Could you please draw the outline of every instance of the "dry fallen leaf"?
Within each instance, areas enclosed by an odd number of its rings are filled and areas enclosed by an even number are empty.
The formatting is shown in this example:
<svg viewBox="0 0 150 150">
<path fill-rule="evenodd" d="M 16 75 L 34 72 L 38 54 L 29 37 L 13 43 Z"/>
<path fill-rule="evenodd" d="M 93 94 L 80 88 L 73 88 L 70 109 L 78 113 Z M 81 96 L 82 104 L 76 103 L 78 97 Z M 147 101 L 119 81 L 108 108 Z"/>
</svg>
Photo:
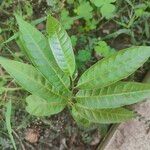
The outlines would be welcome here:
<svg viewBox="0 0 150 150">
<path fill-rule="evenodd" d="M 25 138 L 28 142 L 33 143 L 34 143 L 38 142 L 39 138 L 40 134 L 39 136 L 39 131 L 36 129 L 28 129 L 26 133 Z"/>
</svg>

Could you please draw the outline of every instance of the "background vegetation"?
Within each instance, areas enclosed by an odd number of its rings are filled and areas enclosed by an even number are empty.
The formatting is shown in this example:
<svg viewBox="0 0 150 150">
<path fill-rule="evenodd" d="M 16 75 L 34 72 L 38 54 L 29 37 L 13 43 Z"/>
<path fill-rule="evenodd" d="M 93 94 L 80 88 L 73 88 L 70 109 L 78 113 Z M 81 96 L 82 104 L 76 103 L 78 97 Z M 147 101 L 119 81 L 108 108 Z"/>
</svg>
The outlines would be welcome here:
<svg viewBox="0 0 150 150">
<path fill-rule="evenodd" d="M 16 22 L 13 13 L 17 12 L 43 32 L 45 32 L 45 26 L 46 14 L 50 13 L 61 21 L 63 26 L 71 37 L 72 43 L 73 44 L 76 57 L 77 66 L 81 73 L 101 58 L 106 57 L 119 50 L 134 45 L 150 45 L 150 4 L 149 0 L 108 0 L 106 3 L 102 0 L 29 0 L 0 0 L 0 54 L 3 56 L 12 58 L 16 60 L 23 61 L 21 60 L 28 61 L 20 50 L 15 41 L 18 35 L 16 34 L 17 28 Z M 36 118 L 28 114 L 25 110 L 25 97 L 29 94 L 16 85 L 13 79 L 0 67 L 0 144 L 0 149 L 13 149 L 13 147 L 17 147 L 19 149 L 42 149 L 44 147 L 48 149 L 52 148 L 55 149 L 63 149 L 71 147 L 73 149 L 95 149 L 101 138 L 107 131 L 108 126 L 101 126 L 95 129 L 95 127 L 85 130 L 77 127 L 75 123 L 65 110 L 62 114 L 54 116 L 50 118 Z M 127 80 L 137 81 L 141 81 L 148 70 L 149 70 L 150 62 L 147 62 L 144 66 L 139 69 L 136 73 L 130 76 Z"/>
</svg>

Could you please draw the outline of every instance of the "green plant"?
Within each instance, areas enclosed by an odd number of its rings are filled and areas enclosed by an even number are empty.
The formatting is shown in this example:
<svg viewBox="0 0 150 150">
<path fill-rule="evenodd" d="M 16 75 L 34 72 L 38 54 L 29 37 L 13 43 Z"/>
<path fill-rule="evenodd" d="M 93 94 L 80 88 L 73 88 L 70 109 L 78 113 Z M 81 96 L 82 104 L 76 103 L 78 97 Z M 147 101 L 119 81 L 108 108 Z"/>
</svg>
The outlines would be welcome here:
<svg viewBox="0 0 150 150">
<path fill-rule="evenodd" d="M 65 9 L 64 8 L 61 12 L 61 24 L 63 25 L 64 29 L 67 29 L 65 30 L 70 29 L 71 29 L 72 24 L 73 26 L 74 20 L 74 19 L 69 16 L 69 12 Z"/>
<path fill-rule="evenodd" d="M 85 1 L 81 1 L 81 2 L 78 7 L 74 10 L 77 14 L 78 15 L 81 17 L 82 17 L 86 20 L 88 20 L 92 18 L 93 16 L 93 12 L 92 14 L 93 9 L 88 1 L 87 2 Z"/>
<path fill-rule="evenodd" d="M 85 66 L 84 66 L 89 60 L 90 62 L 91 56 L 91 52 L 90 52 L 86 50 L 79 50 L 78 55 L 76 57 L 76 64 L 78 69 L 83 69 L 81 70 L 85 69 Z"/>
<path fill-rule="evenodd" d="M 115 0 L 105 0 L 107 1 L 101 0 L 91 0 L 92 4 L 93 2 L 95 6 L 101 9 L 100 10 L 100 11 L 103 17 L 106 17 L 104 18 L 109 19 L 113 17 L 116 9 L 115 5 L 111 3 L 113 3 L 117 1 Z"/>
<path fill-rule="evenodd" d="M 95 52 L 99 55 L 104 57 L 108 57 L 116 52 L 115 49 L 109 47 L 105 41 L 99 41 L 95 44 L 97 45 L 94 47 Z"/>
<path fill-rule="evenodd" d="M 75 60 L 70 38 L 57 20 L 51 16 L 47 16 L 46 33 L 46 37 L 34 27 L 22 19 L 20 16 L 16 15 L 16 18 L 19 25 L 19 39 L 22 44 L 22 50 L 33 64 L 33 66 L 31 65 L 0 57 L 0 63 L 11 76 L 24 88 L 32 94 L 26 99 L 27 105 L 26 110 L 31 114 L 37 116 L 48 116 L 59 113 L 66 107 L 70 110 L 73 117 L 80 125 L 88 126 L 92 123 L 116 123 L 128 120 L 135 116 L 134 112 L 133 112 L 121 107 L 124 106 L 139 102 L 150 95 L 150 85 L 132 82 L 127 82 L 119 81 L 131 75 L 134 72 L 147 61 L 150 55 L 150 47 L 146 46 L 128 48 L 115 53 L 114 54 L 99 61 L 84 72 L 81 76 L 76 78 Z"/>
</svg>

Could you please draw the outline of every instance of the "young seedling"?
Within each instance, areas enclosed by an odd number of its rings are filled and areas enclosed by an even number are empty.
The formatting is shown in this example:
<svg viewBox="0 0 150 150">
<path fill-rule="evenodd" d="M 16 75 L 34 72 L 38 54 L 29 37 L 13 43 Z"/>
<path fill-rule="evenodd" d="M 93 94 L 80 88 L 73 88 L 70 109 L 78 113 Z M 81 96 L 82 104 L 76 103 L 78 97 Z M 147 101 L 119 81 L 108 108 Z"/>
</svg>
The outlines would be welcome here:
<svg viewBox="0 0 150 150">
<path fill-rule="evenodd" d="M 26 110 L 31 114 L 37 116 L 48 116 L 59 113 L 66 107 L 69 109 L 75 121 L 81 125 L 86 126 L 92 123 L 99 123 L 103 124 L 110 123 L 118 123 L 132 118 L 136 115 L 133 112 L 122 107 L 139 102 L 150 96 L 150 84 L 145 84 L 133 82 L 125 82 L 120 81 L 133 73 L 149 59 L 150 55 L 150 47 L 146 46 L 138 46 L 125 49 L 115 53 L 99 61 L 84 72 L 81 76 L 74 79 L 76 65 L 73 50 L 69 36 L 58 21 L 51 16 L 47 16 L 46 33 L 46 37 L 34 27 L 25 21 L 20 16 L 16 15 L 16 17 L 19 27 L 19 39 L 22 49 L 33 65 L 31 65 L 0 57 L 0 63 L 5 70 L 24 88 L 32 94 L 26 98 L 27 106 Z"/>
</svg>

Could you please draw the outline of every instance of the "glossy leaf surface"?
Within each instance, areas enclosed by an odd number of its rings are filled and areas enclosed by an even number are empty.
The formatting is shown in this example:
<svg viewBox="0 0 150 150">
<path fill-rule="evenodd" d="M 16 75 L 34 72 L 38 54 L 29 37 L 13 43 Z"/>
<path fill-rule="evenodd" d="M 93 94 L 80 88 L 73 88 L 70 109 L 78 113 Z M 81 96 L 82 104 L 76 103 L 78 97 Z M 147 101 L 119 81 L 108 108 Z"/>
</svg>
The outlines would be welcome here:
<svg viewBox="0 0 150 150">
<path fill-rule="evenodd" d="M 48 16 L 47 21 L 46 29 L 47 29 L 48 36 L 48 40 L 49 44 L 54 56 L 56 61 L 58 65 L 64 73 L 66 73 L 70 75 L 71 77 L 74 72 L 75 68 L 75 60 L 72 46 L 71 41 L 67 33 L 66 32 L 57 20 L 51 16 Z"/>
<path fill-rule="evenodd" d="M 146 84 L 131 82 L 120 82 L 115 84 L 101 89 L 89 90 L 82 90 L 78 92 L 77 97 L 77 102 L 91 109 L 95 108 L 99 109 L 106 108 L 114 108 L 132 104 L 139 102 L 145 99 L 146 98 L 150 97 L 150 84 Z"/>
<path fill-rule="evenodd" d="M 81 78 L 79 80 L 77 87 L 81 89 L 96 89 L 105 87 L 110 85 L 127 77 L 133 73 L 134 72 L 147 61 L 150 56 L 150 47 L 146 46 L 143 46 L 139 47 L 134 47 L 126 49 L 114 54 L 107 58 L 105 58 L 99 61 L 82 74 Z"/>
<path fill-rule="evenodd" d="M 33 64 L 46 78 L 50 83 L 60 90 L 64 90 L 68 91 L 69 82 L 70 82 L 68 77 L 64 75 L 64 74 L 59 68 L 56 63 L 52 53 L 48 45 L 48 41 L 47 40 L 44 36 L 43 34 L 30 24 L 25 21 L 20 17 L 16 15 L 16 18 L 19 25 L 20 38 L 22 43 L 22 45 L 24 48 L 24 50 L 29 58 Z"/>
<path fill-rule="evenodd" d="M 134 113 L 133 112 L 123 108 L 111 109 L 88 109 L 78 104 L 77 104 L 74 106 L 77 111 L 81 113 L 79 114 L 84 118 L 90 121 L 90 122 L 97 123 L 105 124 L 106 123 L 117 123 L 121 122 L 126 121 L 134 117 Z"/>
<path fill-rule="evenodd" d="M 35 95 L 31 95 L 26 98 L 27 106 L 26 108 L 27 112 L 28 112 L 33 115 L 38 116 L 48 116 L 59 113 L 60 112 L 63 110 L 66 104 L 61 102 L 49 102 L 42 98 Z"/>
<path fill-rule="evenodd" d="M 0 63 L 2 66 L 21 86 L 31 93 L 39 96 L 43 98 L 49 102 L 56 102 L 65 101 L 65 98 L 64 98 L 60 95 L 59 94 L 53 86 L 49 84 L 49 82 L 43 77 L 41 73 L 36 70 L 33 66 L 26 64 L 11 60 L 10 60 L 0 57 Z"/>
</svg>

